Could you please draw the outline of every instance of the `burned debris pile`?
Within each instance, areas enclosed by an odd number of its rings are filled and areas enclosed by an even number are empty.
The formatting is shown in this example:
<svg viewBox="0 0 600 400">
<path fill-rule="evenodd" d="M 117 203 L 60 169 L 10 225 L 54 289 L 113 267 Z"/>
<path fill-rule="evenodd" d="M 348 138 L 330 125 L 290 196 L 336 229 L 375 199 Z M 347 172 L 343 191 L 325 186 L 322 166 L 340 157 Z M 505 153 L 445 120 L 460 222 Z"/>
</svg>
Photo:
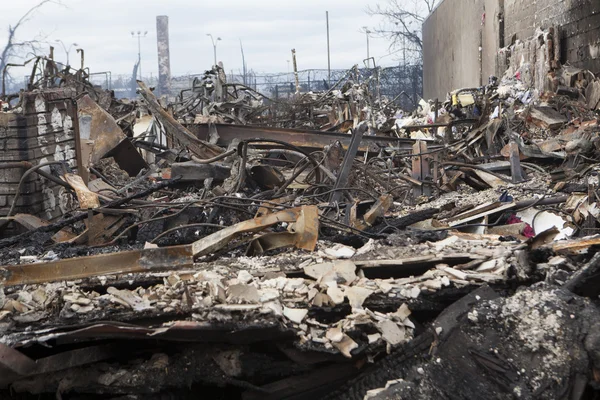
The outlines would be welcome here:
<svg viewBox="0 0 600 400">
<path fill-rule="evenodd" d="M 125 102 L 89 84 L 84 71 L 59 71 L 52 59 L 38 58 L 27 91 L 4 97 L 5 111 L 0 113 L 1 177 L 0 300 L 0 386 L 3 396 L 75 399 L 136 399 L 193 398 L 200 392 L 211 398 L 269 399 L 506 398 L 595 398 L 599 380 L 598 300 L 599 190 L 600 141 L 598 81 L 587 71 L 561 75 L 555 70 L 556 90 L 537 92 L 514 70 L 484 87 L 456 90 L 444 101 L 422 101 L 414 113 L 397 110 L 392 99 L 380 98 L 371 81 L 361 82 L 350 74 L 324 93 L 297 93 L 291 100 L 269 99 L 240 84 L 229 84 L 221 68 L 210 71 L 175 99 L 159 98 L 146 84 L 138 81 L 140 100 Z"/>
</svg>

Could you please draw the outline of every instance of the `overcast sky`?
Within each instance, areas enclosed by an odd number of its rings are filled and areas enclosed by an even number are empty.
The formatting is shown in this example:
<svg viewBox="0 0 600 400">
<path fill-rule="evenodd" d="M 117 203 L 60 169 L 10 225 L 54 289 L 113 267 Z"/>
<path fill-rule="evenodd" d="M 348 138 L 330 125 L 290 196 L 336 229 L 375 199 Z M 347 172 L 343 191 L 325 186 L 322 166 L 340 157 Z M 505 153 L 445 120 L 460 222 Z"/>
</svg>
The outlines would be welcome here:
<svg viewBox="0 0 600 400">
<path fill-rule="evenodd" d="M 199 73 L 209 68 L 213 58 L 213 48 L 208 33 L 223 39 L 218 42 L 218 59 L 224 62 L 227 72 L 241 70 L 240 38 L 243 43 L 248 68 L 261 72 L 287 72 L 287 60 L 291 60 L 291 48 L 297 49 L 298 69 L 327 68 L 327 57 L 325 11 L 330 11 L 331 59 L 333 69 L 345 69 L 362 63 L 366 56 L 366 38 L 360 27 L 377 25 L 379 20 L 365 13 L 367 6 L 376 4 L 377 0 L 228 0 L 209 1 L 187 0 L 62 0 L 64 7 L 48 4 L 35 13 L 31 19 L 18 33 L 19 39 L 29 39 L 41 33 L 48 36 L 49 42 L 60 38 L 65 44 L 76 43 L 85 50 L 86 65 L 94 72 L 110 71 L 114 74 L 130 74 L 137 57 L 137 40 L 131 37 L 131 31 L 148 31 L 147 37 L 142 39 L 142 67 L 144 76 L 157 73 L 156 15 L 168 15 L 170 20 L 171 67 L 173 75 Z M 1 0 L 3 5 L 0 14 L 0 48 L 6 41 L 6 26 L 15 22 L 32 6 L 40 0 Z M 371 53 L 382 66 L 396 64 L 396 57 L 389 55 L 388 42 L 382 39 L 372 38 L 370 42 Z M 57 44 L 57 59 L 65 59 L 64 50 Z M 71 52 L 71 65 L 79 58 L 73 48 Z"/>
</svg>

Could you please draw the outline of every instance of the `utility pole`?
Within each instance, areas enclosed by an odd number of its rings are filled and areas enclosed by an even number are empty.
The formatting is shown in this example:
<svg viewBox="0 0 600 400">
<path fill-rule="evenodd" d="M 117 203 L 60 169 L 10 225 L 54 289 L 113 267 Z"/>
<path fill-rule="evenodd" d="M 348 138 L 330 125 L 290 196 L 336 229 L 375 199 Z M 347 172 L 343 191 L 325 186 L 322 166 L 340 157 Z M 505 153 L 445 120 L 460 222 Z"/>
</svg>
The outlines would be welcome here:
<svg viewBox="0 0 600 400">
<path fill-rule="evenodd" d="M 67 66 L 70 66 L 69 55 L 70 57 L 70 52 L 73 47 L 74 46 L 78 46 L 78 44 L 77 43 L 73 43 L 67 48 L 63 41 L 59 39 L 58 39 L 54 42 L 61 44 L 66 54 L 66 62 Z"/>
<path fill-rule="evenodd" d="M 131 34 L 133 38 L 137 37 L 138 41 L 138 55 L 139 75 L 139 80 L 143 80 L 142 68 L 141 57 L 141 38 L 147 36 L 148 31 L 144 31 L 143 35 L 141 31 L 136 32 L 132 31 Z"/>
<path fill-rule="evenodd" d="M 331 69 L 330 48 L 330 34 L 329 19 L 329 15 L 328 11 L 326 11 L 326 15 L 327 35 L 327 43 L 328 63 L 328 84 L 330 87 L 331 83 Z"/>
<path fill-rule="evenodd" d="M 371 32 L 366 26 L 362 28 L 365 30 L 365 31 L 367 43 L 367 61 L 369 64 L 370 66 L 370 50 L 369 35 Z"/>
<path fill-rule="evenodd" d="M 242 55 L 243 69 L 243 81 L 244 85 L 248 86 L 247 79 L 247 69 L 245 61 L 244 51 L 242 42 L 240 37 L 241 55 Z"/>
<path fill-rule="evenodd" d="M 403 55 L 404 71 L 405 76 L 406 74 L 407 69 L 406 52 L 406 28 L 402 28 L 405 30 L 405 34 L 403 34 Z"/>
<path fill-rule="evenodd" d="M 214 55 L 214 65 L 216 68 L 217 64 L 217 42 L 223 40 L 219 37 L 218 36 L 215 42 L 215 38 L 214 40 L 213 35 L 209 33 L 210 34 L 207 34 L 211 39 L 213 45 Z"/>
<path fill-rule="evenodd" d="M 171 91 L 171 80 L 170 57 L 169 26 L 169 20 L 168 16 L 157 16 L 157 40 L 158 62 L 158 70 L 159 76 L 158 87 L 160 96 L 169 95 Z"/>
</svg>

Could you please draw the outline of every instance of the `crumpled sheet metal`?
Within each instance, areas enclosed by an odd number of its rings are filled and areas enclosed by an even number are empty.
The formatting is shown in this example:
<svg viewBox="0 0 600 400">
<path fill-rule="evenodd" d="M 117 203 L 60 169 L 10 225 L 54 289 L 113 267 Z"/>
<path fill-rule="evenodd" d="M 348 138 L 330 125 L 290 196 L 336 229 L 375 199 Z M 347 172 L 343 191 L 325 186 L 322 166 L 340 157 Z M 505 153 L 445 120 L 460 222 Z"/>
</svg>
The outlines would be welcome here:
<svg viewBox="0 0 600 400">
<path fill-rule="evenodd" d="M 300 248 L 313 251 L 318 237 L 318 210 L 316 206 L 304 206 L 250 219 L 226 228 L 189 245 L 158 248 L 106 254 L 60 260 L 50 262 L 0 267 L 0 284 L 8 286 L 80 279 L 93 276 L 126 273 L 155 271 L 167 268 L 185 268 L 193 265 L 193 259 L 220 250 L 240 234 L 259 231 L 282 222 L 295 223 L 292 244 Z"/>
<path fill-rule="evenodd" d="M 64 177 L 68 184 L 75 190 L 79 203 L 81 209 L 95 209 L 100 207 L 99 198 L 97 194 L 88 189 L 87 185 L 84 183 L 82 178 L 78 175 L 67 173 L 64 176 Z"/>
<path fill-rule="evenodd" d="M 146 101 L 148 107 L 156 119 L 158 119 L 165 128 L 167 133 L 187 147 L 198 157 L 204 159 L 208 159 L 220 155 L 223 151 L 220 147 L 201 140 L 196 137 L 178 122 L 169 114 L 164 110 L 158 102 L 155 96 L 143 81 L 137 81 L 142 96 Z"/>
<path fill-rule="evenodd" d="M 91 164 L 95 164 L 127 137 L 126 136 L 110 114 L 103 109 L 93 100 L 87 94 L 77 101 L 80 135 L 83 158 L 83 165 L 87 168 Z M 91 149 L 85 149 L 87 145 L 91 145 Z"/>
<path fill-rule="evenodd" d="M 221 249 L 236 237 L 242 234 L 260 231 L 271 226 L 284 222 L 288 223 L 295 222 L 303 215 L 314 215 L 316 206 L 305 206 L 281 211 L 275 213 L 257 217 L 253 219 L 241 222 L 235 225 L 226 228 L 193 243 L 192 245 L 194 257 L 200 257 Z M 313 234 L 307 233 L 308 241 L 306 238 L 298 240 L 299 244 L 306 247 L 310 246 L 308 242 L 312 242 L 314 239 Z"/>
<path fill-rule="evenodd" d="M 251 256 L 258 255 L 267 251 L 281 248 L 294 246 L 299 249 L 303 249 L 309 251 L 314 251 L 318 240 L 319 224 L 318 208 L 314 206 L 303 207 L 296 223 L 290 225 L 287 232 L 270 233 L 263 235 L 256 239 L 250 244 L 247 255 Z"/>
</svg>

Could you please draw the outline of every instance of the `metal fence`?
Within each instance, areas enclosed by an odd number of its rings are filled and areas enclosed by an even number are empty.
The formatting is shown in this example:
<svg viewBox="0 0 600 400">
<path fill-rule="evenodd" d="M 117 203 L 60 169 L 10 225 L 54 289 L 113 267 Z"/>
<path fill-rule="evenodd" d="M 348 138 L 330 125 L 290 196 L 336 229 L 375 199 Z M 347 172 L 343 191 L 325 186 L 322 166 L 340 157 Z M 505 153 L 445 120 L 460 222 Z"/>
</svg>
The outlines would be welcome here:
<svg viewBox="0 0 600 400">
<path fill-rule="evenodd" d="M 413 110 L 422 94 L 423 83 L 422 76 L 422 65 L 399 66 L 375 69 L 370 68 L 343 70 L 314 69 L 299 71 L 298 76 L 301 92 L 320 91 L 326 91 L 343 78 L 351 74 L 353 79 L 361 82 L 370 78 L 372 94 L 379 94 L 395 101 L 400 107 L 406 110 Z M 244 75 L 230 71 L 227 77 L 228 82 L 242 83 L 271 98 L 285 98 L 294 94 L 296 90 L 295 83 L 295 76 L 293 72 L 268 74 L 251 71 Z M 103 88 L 113 90 L 117 98 L 135 98 L 136 86 L 131 75 L 115 75 L 110 72 L 97 72 L 90 74 L 90 80 L 93 84 Z M 194 78 L 203 76 L 203 73 L 172 77 L 172 95 L 178 94 L 182 90 L 191 88 Z M 26 87 L 27 78 L 21 80 L 13 78 L 9 83 L 7 92 L 17 92 Z M 143 80 L 150 86 L 158 86 L 158 76 L 147 76 Z"/>
</svg>

